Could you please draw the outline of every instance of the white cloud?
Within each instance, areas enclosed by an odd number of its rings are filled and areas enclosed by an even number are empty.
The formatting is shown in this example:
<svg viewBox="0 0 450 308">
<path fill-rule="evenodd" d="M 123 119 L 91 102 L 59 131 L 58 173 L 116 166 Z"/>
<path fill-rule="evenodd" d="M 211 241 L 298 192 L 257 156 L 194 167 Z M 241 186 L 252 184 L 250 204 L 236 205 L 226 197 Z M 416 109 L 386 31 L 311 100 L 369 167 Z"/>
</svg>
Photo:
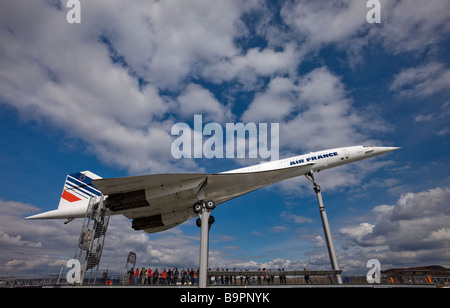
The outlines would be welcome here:
<svg viewBox="0 0 450 308">
<path fill-rule="evenodd" d="M 383 48 L 390 54 L 411 53 L 435 57 L 440 38 L 448 36 L 450 29 L 447 25 L 450 13 L 447 0 L 422 1 L 418 0 L 382 1 L 382 24 L 372 25 L 366 23 L 366 1 L 285 1 L 279 15 L 257 1 L 217 1 L 199 0 L 187 2 L 170 1 L 91 1 L 82 3 L 82 24 L 73 26 L 66 22 L 66 9 L 49 6 L 50 1 L 25 1 L 3 0 L 0 5 L 0 52 L 0 101 L 16 108 L 24 118 L 36 121 L 83 141 L 88 149 L 102 161 L 134 173 L 191 170 L 199 168 L 193 160 L 172 161 L 170 153 L 170 130 L 176 116 L 189 117 L 199 111 L 215 122 L 239 117 L 230 110 L 240 110 L 242 121 L 280 121 L 280 149 L 290 153 L 367 142 L 378 144 L 376 133 L 388 131 L 385 124 L 369 113 L 362 113 L 340 76 L 316 59 L 322 47 L 333 45 L 360 59 L 364 47 Z M 0 245 L 27 249 L 24 257 L 11 250 L 1 256 L 8 269 L 44 268 L 56 263 L 62 253 L 72 255 L 79 228 L 76 221 L 62 228 L 60 221 L 22 223 L 20 212 L 37 211 L 33 206 L 2 201 Z M 411 259 L 417 253 L 410 251 L 402 252 L 396 248 L 414 245 L 411 234 L 424 229 L 418 245 L 443 245 L 448 237 L 448 229 L 434 209 L 428 211 L 413 203 L 420 195 L 412 194 L 411 199 L 403 198 L 405 205 L 379 206 L 373 212 L 381 220 L 344 229 L 344 234 L 362 246 L 385 245 L 392 247 L 391 256 L 407 256 Z M 198 249 L 187 248 L 192 239 L 178 228 L 151 239 L 129 229 L 129 222 L 116 216 L 107 240 L 111 243 L 104 257 L 111 264 L 137 247 L 144 263 L 175 264 L 184 254 L 186 263 L 196 266 Z M 429 95 L 448 90 L 450 69 L 440 61 L 431 61 L 427 64 L 400 70 L 390 88 L 401 95 Z M 330 171 L 320 182 L 326 190 L 358 186 L 367 175 L 393 162 L 378 162 L 367 164 L 361 163 Z M 230 99 L 236 106 L 224 105 L 206 85 L 212 83 L 218 88 L 225 84 L 230 94 L 238 88 L 254 99 L 249 106 L 240 105 L 239 99 Z M 267 262 L 232 260 L 245 267 L 276 264 L 300 266 L 300 262 L 280 259 Z M 298 184 L 309 185 L 302 177 L 281 183 L 286 192 L 302 192 Z M 298 68 L 307 55 L 318 61 L 309 64 L 322 66 L 299 76 Z M 218 265 L 227 263 L 222 251 L 211 251 L 211 257 Z M 259 42 L 247 42 L 251 31 L 257 31 Z M 256 9 L 260 15 L 250 15 L 262 20 L 250 20 L 245 14 Z M 413 207 L 426 216 L 409 218 Z M 307 217 L 293 216 L 295 223 L 309 222 Z M 434 116 L 416 116 L 417 121 L 431 120 Z M 395 229 L 403 238 L 385 235 Z M 438 134 L 447 135 L 449 128 L 443 127 Z M 177 245 L 175 254 L 171 250 L 171 242 Z"/>
<path fill-rule="evenodd" d="M 417 193 L 409 193 L 401 196 L 395 205 L 383 205 L 375 207 L 373 211 L 375 223 L 363 222 L 355 226 L 341 227 L 339 237 L 335 237 L 335 245 L 347 240 L 354 244 L 347 244 L 347 249 L 338 249 L 340 265 L 347 272 L 364 267 L 364 262 L 371 258 L 378 258 L 386 269 L 390 265 L 400 266 L 417 265 L 424 261 L 449 266 L 447 249 L 450 240 L 448 224 L 450 217 L 448 204 L 450 195 L 450 188 L 437 188 Z M 2 230 L 0 237 L 0 245 L 3 252 L 0 262 L 2 269 L 18 275 L 22 273 L 57 273 L 66 260 L 72 258 L 81 227 L 82 220 L 76 220 L 65 226 L 60 220 L 40 221 L 23 221 L 23 216 L 39 211 L 36 207 L 18 202 L 0 201 L 0 223 Z M 191 236 L 185 233 L 182 228 L 175 228 L 159 234 L 148 235 L 131 229 L 129 221 L 122 216 L 112 216 L 110 223 L 102 259 L 101 267 L 120 272 L 129 250 L 135 251 L 138 256 L 138 266 L 162 267 L 185 266 L 194 267 L 198 266 L 198 236 Z M 322 250 L 309 253 L 310 260 L 277 260 L 259 262 L 235 257 L 222 249 L 210 251 L 210 266 L 246 268 L 271 267 L 297 268 L 307 266 L 326 266 L 329 261 L 323 251 L 324 241 L 321 235 L 309 238 L 315 247 Z M 310 222 L 309 218 L 283 213 L 282 217 L 293 220 L 296 224 Z M 271 231 L 281 232 L 286 230 L 284 226 L 277 226 Z M 225 235 L 227 241 L 236 239 Z"/>
<path fill-rule="evenodd" d="M 10 42 L 1 46 L 2 59 L 0 77 L 2 81 L 0 85 L 2 101 L 12 105 L 28 118 L 65 131 L 69 136 L 82 139 L 101 160 L 135 172 L 145 170 L 163 170 L 168 168 L 170 146 L 169 123 L 159 122 L 160 117 L 168 110 L 168 104 L 160 97 L 157 89 L 152 84 L 140 89 L 137 80 L 126 68 L 111 61 L 106 47 L 96 37 L 98 29 L 85 29 L 86 24 L 70 25 L 66 22 L 64 13 L 36 2 L 30 3 L 25 7 L 17 2 L 7 2 L 2 5 L 11 7 L 2 11 L 0 36 L 2 40 Z M 16 13 L 20 18 L 12 18 L 9 14 L 5 14 L 8 10 Z M 89 20 L 88 7 L 84 19 Z"/>
<path fill-rule="evenodd" d="M 322 236 L 318 235 L 319 236 L 314 237 L 313 241 L 315 242 L 314 246 L 317 247 L 324 247 L 326 243 L 325 242 L 325 241 Z"/>
<path fill-rule="evenodd" d="M 332 43 L 347 39 L 360 32 L 364 31 L 367 26 L 366 15 L 368 11 L 366 7 L 366 2 L 362 1 L 341 0 L 332 2 L 326 1 L 287 1 L 281 11 L 281 15 L 286 23 L 292 26 L 299 35 L 312 47 L 316 47 L 321 44 L 326 43 Z"/>
<path fill-rule="evenodd" d="M 196 84 L 189 84 L 183 92 L 176 98 L 179 105 L 177 112 L 185 119 L 192 121 L 194 113 L 203 115 L 203 120 L 209 122 L 217 122 L 221 123 L 232 119 L 232 114 L 230 110 L 219 102 L 210 91 Z"/>
<path fill-rule="evenodd" d="M 147 234 L 142 231 L 137 232 L 131 229 L 131 223 L 121 215 L 119 216 L 112 216 L 105 243 L 105 249 L 102 256 L 102 266 L 113 268 L 120 271 L 121 260 L 125 261 L 129 251 L 134 251 L 137 255 L 137 266 L 152 267 L 165 267 L 182 266 L 197 267 L 199 255 L 198 238 L 186 235 L 180 228 L 174 228 L 161 233 L 153 234 Z"/>
<path fill-rule="evenodd" d="M 0 224 L 2 228 L 0 232 L 0 270 L 5 273 L 9 271 L 13 275 L 20 276 L 59 273 L 61 264 L 65 265 L 67 261 L 74 256 L 83 220 L 77 219 L 66 225 L 60 220 L 24 220 L 23 217 L 40 211 L 41 210 L 31 205 L 18 202 L 0 200 Z M 133 251 L 137 253 L 138 266 L 166 267 L 179 266 L 198 267 L 198 237 L 186 235 L 178 227 L 158 234 L 147 235 L 142 231 L 138 232 L 131 229 L 131 222 L 122 215 L 111 217 L 103 251 L 100 267 L 107 268 L 112 272 L 121 273 L 129 251 Z"/>
<path fill-rule="evenodd" d="M 450 17 L 450 12 L 448 9 L 448 1 L 444 0 L 434 0 L 425 2 L 418 0 L 405 0 L 397 1 L 391 0 L 389 1 L 382 1 L 382 14 L 381 27 L 371 27 L 370 34 L 376 41 L 383 45 L 386 49 L 394 54 L 408 52 L 426 52 L 430 50 L 435 51 L 438 46 L 440 38 L 448 36 L 450 29 L 447 24 Z"/>
<path fill-rule="evenodd" d="M 81 24 L 67 24 L 65 16 L 67 12 L 41 2 L 26 3 L 14 1 L 2 1 L 0 39 L 9 43 L 1 46 L 2 61 L 0 65 L 0 89 L 2 102 L 12 105 L 28 118 L 65 131 L 69 135 L 87 143 L 89 149 L 103 161 L 127 169 L 133 173 L 182 170 L 189 165 L 172 159 L 170 153 L 171 136 L 169 130 L 174 121 L 169 117 L 176 107 L 167 97 L 160 94 L 160 89 L 182 88 L 187 75 L 195 72 L 207 62 L 237 54 L 233 41 L 242 26 L 240 15 L 252 6 L 252 2 L 228 1 L 217 2 L 203 1 L 182 4 L 169 1 L 160 2 L 134 1 L 125 5 L 119 1 L 111 1 L 106 5 L 96 2 L 83 3 Z M 225 119 L 231 116 L 230 112 L 206 92 L 189 86 L 179 101 L 187 111 L 203 111 Z"/>
<path fill-rule="evenodd" d="M 276 77 L 271 80 L 266 89 L 265 92 L 257 94 L 254 100 L 243 114 L 241 118 L 245 122 L 257 122 L 272 121 L 277 122 L 282 120 L 294 110 L 294 106 L 298 90 L 290 78 Z"/>
<path fill-rule="evenodd" d="M 368 223 L 362 223 L 358 226 L 352 227 L 345 227 L 340 229 L 340 233 L 355 241 L 359 242 L 363 236 L 365 236 L 368 234 L 372 233 L 374 227 L 375 226 Z"/>
<path fill-rule="evenodd" d="M 19 246 L 38 247 L 36 248 L 42 247 L 42 243 L 40 242 L 32 243 L 34 242 L 24 241 L 22 240 L 20 235 L 15 236 L 11 236 L 0 230 L 0 245 L 3 247 L 14 246 L 21 247 Z"/>
<path fill-rule="evenodd" d="M 284 232 L 285 232 L 289 229 L 285 226 L 275 226 L 271 228 L 271 231 L 275 233 Z"/>
<path fill-rule="evenodd" d="M 222 1 L 214 3 L 207 1 L 198 1 L 194 3 L 179 3 L 174 1 L 154 2 L 148 9 L 150 17 L 149 21 L 156 34 L 156 52 L 152 59 L 150 67 L 152 72 L 156 74 L 154 80 L 163 84 L 175 84 L 190 72 L 195 61 L 210 61 L 217 58 L 234 54 L 236 50 L 233 43 L 233 38 L 237 30 L 241 10 L 237 1 Z"/>
<path fill-rule="evenodd" d="M 450 242 L 450 228 L 444 227 L 443 228 L 433 231 L 432 231 L 427 239 L 428 240 L 431 242 Z"/>
<path fill-rule="evenodd" d="M 296 153 L 298 149 L 316 149 L 330 146 L 372 141 L 369 133 L 385 130 L 384 124 L 356 111 L 353 102 L 340 78 L 325 67 L 315 69 L 303 76 L 297 76 L 298 66 L 305 57 L 305 49 L 319 51 L 322 44 L 336 43 L 351 46 L 355 39 L 367 37 L 384 37 L 385 33 L 396 33 L 401 30 L 395 18 L 402 10 L 411 27 L 419 20 L 420 35 L 414 38 L 418 43 L 430 38 L 431 29 L 443 34 L 449 29 L 437 29 L 445 20 L 444 2 L 436 0 L 429 5 L 419 2 L 408 8 L 405 1 L 383 3 L 383 13 L 386 17 L 376 29 L 365 21 L 367 10 L 364 2 L 343 0 L 331 3 L 324 1 L 283 3 L 280 15 L 287 28 L 276 40 L 273 34 L 283 32 L 280 27 L 274 32 L 273 13 L 256 1 L 198 1 L 180 4 L 170 1 L 133 1 L 125 4 L 119 1 L 84 3 L 82 24 L 76 25 L 66 23 L 66 10 L 40 2 L 2 1 L 0 39 L 5 42 L 0 48 L 0 94 L 2 102 L 14 106 L 26 118 L 60 130 L 85 142 L 89 150 L 102 161 L 128 170 L 132 173 L 173 171 L 196 168 L 196 163 L 171 159 L 170 148 L 173 138 L 169 133 L 176 114 L 186 117 L 195 112 L 201 112 L 220 120 L 235 118 L 231 108 L 215 97 L 210 90 L 192 81 L 202 79 L 217 83 L 236 81 L 247 91 L 254 91 L 255 98 L 248 108 L 239 105 L 243 121 L 280 121 L 280 148 Z M 448 70 L 442 66 L 430 80 L 420 77 L 419 71 L 403 70 L 393 84 L 395 90 L 412 87 L 418 94 L 443 90 L 447 85 Z M 262 41 L 267 39 L 267 46 L 242 49 L 236 41 L 248 38 L 252 24 Z M 249 12 L 257 12 L 258 20 L 246 21 L 243 15 Z M 425 18 L 420 8 L 430 14 L 436 11 L 438 18 Z M 389 38 L 403 41 L 404 37 L 397 35 Z M 267 87 L 261 89 L 264 79 L 269 81 Z"/>
<path fill-rule="evenodd" d="M 308 217 L 295 215 L 285 211 L 283 212 L 282 212 L 280 216 L 285 219 L 290 220 L 292 220 L 297 224 L 312 223 L 312 219 Z"/>
<path fill-rule="evenodd" d="M 2 229 L 0 232 L 0 250 L 3 252 L 0 255 L 0 268 L 2 272 L 10 272 L 14 275 L 20 274 L 25 275 L 31 273 L 58 273 L 60 266 L 54 266 L 55 262 L 66 256 L 67 259 L 72 258 L 74 253 L 81 226 L 78 222 L 65 226 L 62 221 L 39 221 L 35 223 L 32 221 L 26 221 L 22 218 L 40 210 L 33 205 L 17 202 L 0 200 L 0 225 Z"/>
<path fill-rule="evenodd" d="M 447 91 L 450 87 L 450 68 L 446 67 L 443 63 L 437 62 L 430 62 L 420 66 L 411 68 L 404 69 L 394 77 L 394 80 L 391 85 L 390 90 L 407 97 L 415 96 L 424 97 L 443 91 Z M 419 118 L 418 120 L 427 120 L 427 118 Z"/>
<path fill-rule="evenodd" d="M 196 74 L 203 65 L 221 58 L 232 56 L 238 52 L 233 41 L 236 36 L 240 35 L 241 29 L 245 28 L 240 19 L 241 13 L 251 9 L 255 1 L 217 1 L 213 2 L 200 0 L 180 3 L 176 1 L 136 1 L 124 3 L 119 1 L 110 1 L 106 7 L 103 3 L 85 4 L 83 10 L 87 12 L 83 16 L 82 24 L 86 22 L 98 29 L 109 38 L 118 52 L 133 69 L 148 82 L 163 88 L 177 88 L 184 83 L 184 78 L 190 73 Z"/>
<path fill-rule="evenodd" d="M 176 171 L 198 168 L 196 164 L 173 159 L 169 150 L 173 138 L 170 134 L 170 128 L 174 122 L 173 115 L 191 116 L 194 112 L 201 112 L 213 120 L 222 121 L 234 118 L 229 108 L 217 100 L 210 91 L 186 80 L 187 76 L 200 77 L 215 65 L 221 63 L 230 64 L 226 59 L 235 59 L 233 66 L 241 67 L 225 78 L 234 78 L 252 71 L 254 76 L 275 74 L 295 68 L 294 47 L 286 48 L 282 53 L 267 49 L 260 51 L 251 49 L 243 56 L 235 46 L 234 39 L 245 34 L 245 26 L 241 19 L 242 14 L 251 9 L 258 2 L 224 1 L 219 2 L 201 1 L 181 5 L 170 1 L 158 2 L 134 1 L 126 5 L 118 1 L 110 1 L 107 6 L 96 2 L 83 4 L 82 24 L 68 24 L 65 18 L 66 11 L 40 2 L 26 3 L 14 1 L 2 1 L 0 38 L 8 43 L 1 46 L 2 61 L 0 65 L 0 90 L 2 102 L 12 105 L 27 119 L 37 121 L 49 127 L 63 130 L 72 137 L 80 139 L 86 143 L 87 148 L 103 162 L 126 169 L 132 173 Z M 166 90 L 172 93 L 180 93 L 179 97 L 172 97 L 162 94 Z"/>
<path fill-rule="evenodd" d="M 291 40 L 294 35 L 299 43 L 300 55 L 316 54 L 324 45 L 333 45 L 347 53 L 349 66 L 354 68 L 356 63 L 364 63 L 364 56 L 363 52 L 365 48 L 382 48 L 390 54 L 412 53 L 416 56 L 423 53 L 431 54 L 439 50 L 440 38 L 447 37 L 450 31 L 447 22 L 450 17 L 450 12 L 448 8 L 448 1 L 444 0 L 423 1 L 419 0 L 381 0 L 381 24 L 368 24 L 366 17 L 370 9 L 366 7 L 367 1 L 340 0 L 331 2 L 319 0 L 321 1 L 287 1 L 283 4 L 280 15 L 292 31 Z M 286 39 L 287 34 L 274 29 L 267 30 L 269 40 L 273 42 L 279 42 L 280 37 Z M 270 24 L 265 26 L 270 28 Z"/>
<path fill-rule="evenodd" d="M 419 264 L 424 261 L 449 266 L 447 253 L 450 242 L 448 223 L 450 219 L 450 188 L 436 188 L 416 193 L 407 193 L 401 196 L 394 206 L 383 205 L 374 208 L 373 212 L 376 216 L 376 222 L 372 224 L 365 222 L 361 223 L 357 226 L 344 227 L 339 230 L 341 234 L 359 246 L 366 248 L 366 252 L 362 254 L 362 249 L 358 250 L 360 254 L 366 256 L 371 254 L 383 263 L 407 266 L 411 264 Z M 376 249 L 376 252 L 367 249 L 369 248 Z"/>
<path fill-rule="evenodd" d="M 366 109 L 364 113 L 356 109 L 353 99 L 345 88 L 341 78 L 332 72 L 326 67 L 320 67 L 303 76 L 295 77 L 281 77 L 273 78 L 269 83 L 266 90 L 256 96 L 242 116 L 242 121 L 263 121 L 280 123 L 279 143 L 281 150 L 285 153 L 280 153 L 281 158 L 299 154 L 308 151 L 316 151 L 334 147 L 339 147 L 360 144 L 383 145 L 382 142 L 371 137 L 375 134 L 386 132 L 392 129 L 390 125 Z M 375 162 L 371 161 L 370 163 L 362 162 L 339 168 L 327 170 L 327 176 L 319 181 L 324 188 L 334 190 L 344 187 L 354 187 L 359 186 L 366 176 L 392 163 L 388 161 Z M 304 195 L 304 190 L 298 188 L 310 184 L 303 178 L 296 178 L 278 183 L 284 193 Z"/>
<path fill-rule="evenodd" d="M 388 130 L 389 126 L 385 125 L 374 117 L 369 118 L 370 114 L 361 114 L 353 107 L 353 100 L 346 91 L 344 85 L 338 76 L 325 67 L 320 67 L 299 78 L 297 87 L 293 87 L 295 95 L 291 95 L 291 107 L 295 110 L 285 119 L 281 119 L 284 123 L 280 125 L 280 148 L 317 150 L 337 146 L 350 145 L 360 143 L 377 143 L 369 138 L 370 133 Z"/>
<path fill-rule="evenodd" d="M 231 57 L 224 58 L 206 67 L 203 72 L 204 76 L 210 78 L 215 82 L 228 81 L 232 80 L 236 78 L 242 83 L 250 88 L 254 86 L 260 76 L 269 77 L 279 75 L 283 75 L 294 71 L 299 62 L 299 57 L 293 44 L 288 44 L 283 51 L 277 51 L 267 48 L 261 50 L 258 48 L 253 48 L 248 50 L 245 55 L 236 54 Z"/>
</svg>

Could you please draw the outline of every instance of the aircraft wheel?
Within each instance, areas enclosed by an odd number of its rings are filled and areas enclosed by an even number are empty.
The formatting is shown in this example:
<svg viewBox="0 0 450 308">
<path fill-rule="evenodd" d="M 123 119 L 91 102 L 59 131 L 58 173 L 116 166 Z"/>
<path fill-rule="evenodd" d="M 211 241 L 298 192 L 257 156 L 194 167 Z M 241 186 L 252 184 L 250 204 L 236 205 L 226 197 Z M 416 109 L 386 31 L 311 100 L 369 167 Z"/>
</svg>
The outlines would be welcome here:
<svg viewBox="0 0 450 308">
<path fill-rule="evenodd" d="M 210 226 L 215 222 L 215 220 L 213 216 L 210 216 L 208 220 L 209 227 Z M 201 220 L 199 217 L 196 221 L 196 223 L 197 227 L 201 228 Z"/>
<path fill-rule="evenodd" d="M 215 222 L 215 220 L 213 216 L 211 215 L 208 220 L 208 224 L 211 225 Z"/>
<path fill-rule="evenodd" d="M 196 203 L 195 205 L 194 203 L 193 210 L 196 214 L 199 214 L 203 209 L 202 204 L 198 203 Z"/>
<path fill-rule="evenodd" d="M 207 201 L 206 204 L 206 208 L 210 210 L 213 210 L 216 206 L 215 202 L 211 200 L 209 201 Z"/>
</svg>

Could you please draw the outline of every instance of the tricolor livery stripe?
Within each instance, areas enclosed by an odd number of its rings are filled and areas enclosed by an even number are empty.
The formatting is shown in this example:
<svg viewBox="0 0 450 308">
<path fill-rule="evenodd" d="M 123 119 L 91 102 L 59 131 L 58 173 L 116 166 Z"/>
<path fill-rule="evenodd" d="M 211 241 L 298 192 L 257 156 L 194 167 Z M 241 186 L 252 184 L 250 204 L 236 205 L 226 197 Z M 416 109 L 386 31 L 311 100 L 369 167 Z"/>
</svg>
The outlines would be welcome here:
<svg viewBox="0 0 450 308">
<path fill-rule="evenodd" d="M 72 174 L 67 176 L 62 198 L 70 202 L 74 202 L 83 199 L 88 199 L 93 196 L 101 196 L 101 192 L 92 185 L 92 179 L 84 174 L 79 172 L 79 173 Z"/>
<path fill-rule="evenodd" d="M 61 197 L 66 200 L 70 202 L 80 201 L 81 199 L 65 190 L 64 190 L 62 195 Z"/>
</svg>

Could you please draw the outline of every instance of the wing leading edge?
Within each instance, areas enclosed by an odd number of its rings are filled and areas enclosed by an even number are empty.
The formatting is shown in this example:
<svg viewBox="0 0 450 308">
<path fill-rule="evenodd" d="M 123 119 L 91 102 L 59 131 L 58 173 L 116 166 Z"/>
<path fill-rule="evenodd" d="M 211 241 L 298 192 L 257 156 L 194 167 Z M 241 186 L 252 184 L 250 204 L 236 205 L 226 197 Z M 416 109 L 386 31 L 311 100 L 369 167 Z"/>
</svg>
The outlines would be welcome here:
<svg viewBox="0 0 450 308">
<path fill-rule="evenodd" d="M 203 200 L 211 200 L 219 204 L 250 192 L 284 180 L 310 172 L 312 164 L 266 171 L 242 173 L 227 173 L 209 174 L 205 173 L 189 174 L 159 174 L 94 180 L 93 185 L 101 191 L 104 195 L 108 195 L 106 206 L 118 214 L 122 214 L 133 221 L 132 227 L 136 230 L 143 230 L 148 233 L 153 233 L 169 229 L 197 216 L 193 211 L 193 205 Z"/>
</svg>

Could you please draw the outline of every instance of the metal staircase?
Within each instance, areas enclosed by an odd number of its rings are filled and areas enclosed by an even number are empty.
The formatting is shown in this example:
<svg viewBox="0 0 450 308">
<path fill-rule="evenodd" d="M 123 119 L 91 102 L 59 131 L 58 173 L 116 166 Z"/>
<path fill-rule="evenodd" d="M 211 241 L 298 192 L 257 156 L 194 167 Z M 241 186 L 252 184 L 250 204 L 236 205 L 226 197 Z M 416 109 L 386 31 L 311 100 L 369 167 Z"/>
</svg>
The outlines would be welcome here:
<svg viewBox="0 0 450 308">
<path fill-rule="evenodd" d="M 88 209 L 87 209 L 74 258 L 80 261 L 81 268 L 80 283 L 82 285 L 85 281 L 86 277 L 89 285 L 94 278 L 94 284 L 98 273 L 98 267 L 101 257 L 104 244 L 105 236 L 108 227 L 110 215 L 110 210 L 104 206 L 104 195 L 100 197 L 94 196 L 90 198 Z M 86 275 L 88 271 L 90 271 L 88 278 Z"/>
</svg>

